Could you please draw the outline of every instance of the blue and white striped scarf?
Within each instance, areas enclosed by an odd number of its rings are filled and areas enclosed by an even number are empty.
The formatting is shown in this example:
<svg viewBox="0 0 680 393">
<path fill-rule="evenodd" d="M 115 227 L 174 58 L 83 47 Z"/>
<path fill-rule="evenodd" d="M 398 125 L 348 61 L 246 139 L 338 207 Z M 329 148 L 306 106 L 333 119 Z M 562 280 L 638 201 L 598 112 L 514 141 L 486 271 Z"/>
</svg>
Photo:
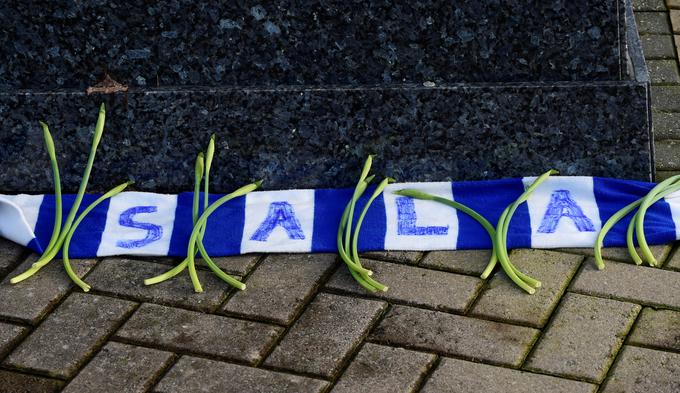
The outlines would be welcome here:
<svg viewBox="0 0 680 393">
<path fill-rule="evenodd" d="M 491 248 L 491 241 L 482 226 L 470 217 L 442 204 L 395 195 L 393 191 L 412 188 L 455 200 L 477 211 L 493 224 L 497 222 L 503 210 L 516 199 L 535 178 L 461 182 L 401 183 L 390 184 L 368 211 L 359 238 L 359 251 L 388 250 L 443 250 Z M 309 190 L 258 191 L 233 200 L 220 207 L 209 219 L 203 243 L 211 256 L 225 256 L 256 252 L 337 252 L 336 240 L 340 218 L 353 190 L 349 189 L 319 189 Z M 655 184 L 635 181 L 592 177 L 567 177 L 553 176 L 542 183 L 513 216 L 508 235 L 508 248 L 549 248 L 592 247 L 603 223 L 622 207 L 646 195 Z M 174 195 L 139 192 L 123 192 L 95 208 L 78 227 L 70 247 L 69 256 L 79 258 L 119 255 L 185 256 L 192 227 L 192 192 Z M 53 226 L 55 210 L 53 195 L 0 195 L 0 235 L 40 253 L 49 241 Z M 670 195 L 652 206 L 646 215 L 644 228 L 649 244 L 667 243 L 680 238 L 680 192 Z M 605 240 L 605 246 L 625 246 L 625 232 L 632 213 L 611 230 Z M 73 202 L 74 195 L 63 195 L 63 209 L 68 212 Z M 85 195 L 81 210 L 99 196 Z M 369 196 L 363 196 L 357 205 L 359 211 Z M 211 195 L 211 203 L 222 195 Z"/>
</svg>

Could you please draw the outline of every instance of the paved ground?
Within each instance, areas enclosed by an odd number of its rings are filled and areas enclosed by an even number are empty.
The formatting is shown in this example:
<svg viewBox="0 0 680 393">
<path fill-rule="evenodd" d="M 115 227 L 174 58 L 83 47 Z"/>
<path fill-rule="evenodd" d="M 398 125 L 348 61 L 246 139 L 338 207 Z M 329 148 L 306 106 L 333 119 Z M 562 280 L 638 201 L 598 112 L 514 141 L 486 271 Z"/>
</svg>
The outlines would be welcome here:
<svg viewBox="0 0 680 393">
<path fill-rule="evenodd" d="M 247 281 L 248 291 L 236 293 L 205 271 L 199 272 L 207 292 L 193 295 L 187 275 L 155 287 L 142 287 L 141 280 L 167 269 L 173 260 L 135 260 L 116 258 L 77 261 L 77 269 L 95 289 L 87 295 L 73 288 L 57 261 L 21 285 L 9 286 L 7 279 L 30 264 L 35 257 L 6 242 L 0 241 L 0 392 L 100 392 L 256 391 L 261 392 L 487 392 L 679 392 L 680 384 L 680 252 L 673 246 L 654 247 L 663 269 L 634 266 L 623 249 L 607 249 L 607 270 L 596 272 L 588 250 L 516 250 L 510 255 L 521 268 L 542 279 L 544 286 L 533 296 L 525 295 L 499 273 L 485 281 L 477 278 L 489 255 L 486 251 L 369 254 L 367 263 L 391 289 L 381 296 L 369 296 L 358 288 L 333 255 L 295 255 L 245 256 L 218 260 L 223 267 Z M 662 0 L 636 0 L 636 12 L 654 84 L 654 111 L 659 178 L 680 172 L 680 80 L 677 57 L 680 44 L 680 0 L 670 0 L 668 6 L 678 8 L 669 12 Z"/>
</svg>

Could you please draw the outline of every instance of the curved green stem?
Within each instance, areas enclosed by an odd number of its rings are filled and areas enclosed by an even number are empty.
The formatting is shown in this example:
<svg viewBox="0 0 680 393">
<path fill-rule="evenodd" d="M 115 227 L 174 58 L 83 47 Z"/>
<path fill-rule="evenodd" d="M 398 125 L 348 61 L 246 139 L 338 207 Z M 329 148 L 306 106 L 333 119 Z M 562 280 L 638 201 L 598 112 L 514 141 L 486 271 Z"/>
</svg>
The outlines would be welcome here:
<svg viewBox="0 0 680 393">
<path fill-rule="evenodd" d="M 210 257 L 204 247 L 202 240 L 199 235 L 198 245 L 198 249 L 202 257 L 209 268 L 221 279 L 230 285 L 241 290 L 246 290 L 246 285 L 232 276 L 225 272 L 220 269 L 214 262 Z"/>
<path fill-rule="evenodd" d="M 499 220 L 496 234 L 498 250 L 498 258 L 507 274 L 510 274 L 510 278 L 524 290 L 532 294 L 536 291 L 533 289 L 541 286 L 540 281 L 536 280 L 529 276 L 519 271 L 510 261 L 507 249 L 507 234 L 512 217 L 519 205 L 525 202 L 534 190 L 550 176 L 559 173 L 554 170 L 550 170 L 536 178 L 533 182 L 504 212 Z"/>
<path fill-rule="evenodd" d="M 194 226 L 195 226 L 199 216 L 200 183 L 203 177 L 205 165 L 204 162 L 204 155 L 200 151 L 195 162 L 195 179 L 192 204 L 192 221 Z M 160 283 L 174 277 L 185 269 L 188 263 L 188 258 L 186 258 L 177 265 L 168 271 L 154 277 L 143 280 L 145 285 L 151 285 Z"/>
<path fill-rule="evenodd" d="M 644 232 L 644 221 L 646 213 L 649 207 L 664 196 L 676 191 L 677 191 L 677 184 L 674 184 L 680 179 L 680 175 L 676 175 L 671 177 L 660 183 L 644 198 L 640 206 L 636 215 L 635 226 L 638 243 L 643 256 L 650 266 L 656 266 L 657 262 L 655 257 L 651 251 L 647 242 Z M 665 194 L 662 194 L 667 191 L 670 191 Z"/>
<path fill-rule="evenodd" d="M 594 258 L 596 266 L 599 270 L 603 270 L 605 266 L 603 261 L 602 254 L 603 241 L 610 229 L 624 217 L 634 210 L 638 206 L 642 203 L 642 198 L 627 205 L 612 215 L 605 223 L 602 227 L 596 239 L 594 250 Z"/>
<path fill-rule="evenodd" d="M 9 281 L 13 284 L 20 282 L 28 278 L 34 274 L 53 259 L 57 254 L 61 248 L 74 220 L 83 198 L 89 179 L 96 153 L 97 148 L 102 136 L 105 122 L 105 108 L 103 102 L 100 107 L 98 119 L 95 127 L 95 131 L 88 159 L 82 179 L 72 207 L 57 240 L 51 249 L 47 252 L 27 270 L 23 273 L 14 277 Z"/>
<path fill-rule="evenodd" d="M 465 205 L 454 200 L 450 200 L 445 198 L 423 192 L 413 189 L 405 189 L 396 191 L 392 194 L 425 200 L 431 200 L 446 205 L 463 212 L 480 223 L 489 235 L 492 243 L 492 254 L 488 263 L 484 271 L 481 276 L 482 279 L 486 279 L 490 275 L 497 262 L 497 247 L 495 235 L 495 229 L 491 223 L 474 210 Z"/>
<path fill-rule="evenodd" d="M 87 215 L 97 206 L 102 202 L 122 192 L 126 188 L 135 182 L 130 181 L 117 186 L 101 196 L 87 207 L 78 217 L 74 222 L 69 231 L 65 239 L 63 247 L 63 263 L 67 274 L 75 284 L 77 284 L 83 291 L 88 292 L 91 287 L 76 275 L 72 268 L 69 257 L 69 249 L 71 241 L 76 229 Z"/>
<path fill-rule="evenodd" d="M 509 258 L 507 255 L 507 250 L 505 254 L 502 252 L 505 251 L 502 233 L 502 226 L 505 221 L 509 211 L 509 207 L 504 210 L 504 211 L 499 219 L 498 226 L 496 233 L 496 243 L 498 246 L 498 259 L 503 269 L 512 281 L 521 288 L 530 294 L 535 293 L 535 288 L 531 286 L 517 276 L 514 269 L 510 265 Z"/>
<path fill-rule="evenodd" d="M 503 245 L 498 247 L 499 259 L 503 258 L 507 262 L 504 268 L 504 272 L 506 268 L 511 270 L 513 274 L 533 288 L 538 288 L 541 286 L 541 282 L 527 275 L 522 272 L 513 264 L 509 258 L 509 255 L 507 251 L 507 231 L 504 240 Z M 508 219 L 509 207 L 504 210 L 505 216 L 502 215 L 499 221 L 499 227 L 504 227 Z M 501 218 L 504 221 L 501 225 Z M 506 274 L 508 273 L 506 270 Z"/>
<path fill-rule="evenodd" d="M 53 178 L 55 195 L 55 217 L 53 229 L 49 242 L 43 252 L 43 255 L 51 250 L 55 245 L 61 231 L 62 219 L 62 200 L 60 176 L 53 139 L 46 123 L 39 122 L 43 129 L 43 137 L 50 161 L 53 174 Z"/>
<path fill-rule="evenodd" d="M 637 219 L 640 214 L 639 208 L 638 211 L 631 219 L 627 228 L 626 235 L 626 241 L 627 249 L 633 261 L 637 265 L 641 265 L 643 262 L 638 253 L 637 252 L 634 241 L 634 236 L 633 236 L 635 228 L 635 223 Z"/>
<path fill-rule="evenodd" d="M 160 283 L 174 277 L 183 271 L 186 267 L 188 262 L 188 258 L 185 258 L 184 260 L 174 267 L 164 273 L 154 277 L 143 280 L 145 285 L 151 285 Z"/>
<path fill-rule="evenodd" d="M 358 251 L 358 239 L 361 227 L 368 210 L 374 201 L 383 191 L 388 184 L 394 181 L 392 178 L 386 178 L 378 185 L 364 207 L 357 220 L 352 238 L 352 256 L 357 265 L 361 266 Z M 365 277 L 366 281 L 380 291 L 387 291 L 388 287 L 374 280 L 370 277 Z"/>
<path fill-rule="evenodd" d="M 368 176 L 359 181 L 356 186 L 351 199 L 348 205 L 349 209 L 348 214 L 346 217 L 345 230 L 345 238 L 344 247 L 346 251 L 351 249 L 351 235 L 353 227 L 353 220 L 356 204 L 370 183 L 374 178 L 374 176 Z M 362 268 L 360 260 L 354 260 L 353 262 L 357 267 Z M 367 271 L 367 275 L 372 275 L 373 272 Z M 368 157 L 367 164 L 371 160 L 371 156 Z M 366 165 L 363 170 L 366 171 Z M 368 169 L 370 169 L 370 165 L 368 165 Z"/>
<path fill-rule="evenodd" d="M 632 233 L 634 228 L 640 249 L 645 259 L 650 266 L 656 266 L 657 262 L 647 243 L 644 231 L 644 220 L 648 209 L 655 203 L 666 196 L 680 190 L 680 184 L 676 183 L 672 184 L 667 180 L 677 180 L 673 178 L 680 178 L 680 176 L 674 176 L 660 183 L 644 197 L 634 218 L 629 224 L 627 234 L 627 245 L 632 258 L 638 265 L 643 262 L 636 250 L 632 241 Z"/>
<path fill-rule="evenodd" d="M 210 139 L 208 147 L 206 151 L 205 160 L 204 187 L 204 193 L 203 210 L 205 211 L 209 204 L 209 173 L 210 171 L 215 149 L 215 135 L 213 134 Z M 194 286 L 194 289 L 198 292 L 203 292 L 199 281 L 195 264 L 195 253 L 186 255 L 189 257 L 187 266 L 191 280 Z M 203 225 L 198 227 L 198 239 L 202 239 L 206 230 Z M 205 249 L 201 247 L 202 243 L 199 246 L 199 252 L 202 248 L 203 253 L 207 256 Z M 207 219 L 205 225 L 207 227 Z M 196 222 L 194 228 L 196 230 Z"/>
<path fill-rule="evenodd" d="M 339 249 L 342 248 L 345 252 L 347 256 L 347 261 L 345 261 L 350 269 L 361 275 L 370 276 L 374 273 L 371 270 L 363 268 L 360 263 L 360 261 L 354 262 L 346 251 L 351 247 L 350 241 L 351 237 L 350 229 L 348 225 L 348 219 L 352 204 L 356 202 L 353 197 L 347 205 L 341 218 L 337 240 Z M 357 199 L 359 198 L 364 191 L 363 190 L 359 190 Z M 366 184 L 362 182 L 362 186 L 356 186 L 365 189 Z M 345 243 L 343 245 L 343 235 L 345 239 Z"/>
<path fill-rule="evenodd" d="M 223 196 L 208 207 L 200 216 L 191 234 L 188 246 L 187 255 L 189 259 L 188 266 L 190 267 L 195 264 L 195 255 L 197 239 L 201 231 L 201 227 L 205 225 L 209 217 L 215 210 L 228 201 L 237 197 L 242 196 L 258 188 L 262 182 L 258 181 L 244 186 L 229 194 Z M 195 292 L 202 292 L 203 290 L 197 275 L 190 275 Z"/>
<path fill-rule="evenodd" d="M 212 260 L 205 249 L 203 243 L 203 239 L 207 225 L 207 220 L 200 228 L 197 243 L 198 249 L 207 266 L 221 279 L 230 285 L 242 290 L 246 289 L 246 285 L 220 269 Z M 203 206 L 204 210 L 208 208 L 209 204 L 209 182 L 211 166 L 215 150 L 215 135 L 213 134 L 210 139 L 208 147 L 206 151 L 205 160 L 204 189 L 204 199 Z M 193 283 L 198 282 L 197 272 L 193 258 L 189 258 L 187 265 Z"/>
<path fill-rule="evenodd" d="M 371 292 L 376 292 L 378 289 L 371 285 L 364 280 L 359 272 L 366 269 L 356 266 L 344 249 L 343 240 L 343 236 L 350 205 L 348 203 L 342 216 L 338 231 L 337 240 L 337 245 L 339 254 L 344 263 L 347 265 L 350 272 L 354 279 L 364 288 Z M 366 273 L 365 276 L 369 276 Z"/>
</svg>

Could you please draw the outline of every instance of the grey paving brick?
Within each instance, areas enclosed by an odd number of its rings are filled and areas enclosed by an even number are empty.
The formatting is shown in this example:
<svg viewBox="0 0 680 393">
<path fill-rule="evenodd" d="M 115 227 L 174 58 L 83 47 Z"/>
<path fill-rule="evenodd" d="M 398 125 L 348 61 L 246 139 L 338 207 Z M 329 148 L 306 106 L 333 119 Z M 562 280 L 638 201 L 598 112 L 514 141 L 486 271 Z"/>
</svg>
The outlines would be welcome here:
<svg viewBox="0 0 680 393">
<path fill-rule="evenodd" d="M 47 314 L 68 292 L 73 285 L 63 269 L 62 260 L 54 260 L 44 267 L 33 276 L 17 284 L 10 284 L 9 280 L 29 268 L 37 259 L 38 255 L 32 255 L 9 274 L 0 284 L 0 299 L 13 299 L 9 301 L 0 301 L 0 316 L 29 323 L 35 324 Z M 81 277 L 89 271 L 95 264 L 95 260 L 74 260 L 72 264 L 74 271 Z"/>
<path fill-rule="evenodd" d="M 123 258 L 106 258 L 99 263 L 88 276 L 86 281 L 92 286 L 93 290 L 104 293 L 131 298 L 135 300 L 169 305 L 205 311 L 214 311 L 226 299 L 227 295 L 233 288 L 210 272 L 198 271 L 198 276 L 205 292 L 195 293 L 187 270 L 171 279 L 159 284 L 147 286 L 143 283 L 144 279 L 153 277 L 163 273 L 169 269 L 168 265 Z"/>
<path fill-rule="evenodd" d="M 3 358 L 21 339 L 28 331 L 26 327 L 5 323 L 0 323 L 0 358 Z"/>
<path fill-rule="evenodd" d="M 73 293 L 31 334 L 6 359 L 5 364 L 20 369 L 36 370 L 58 378 L 70 378 L 98 348 L 105 342 L 108 337 L 117 327 L 134 309 L 136 303 L 123 300 L 94 295 L 89 295 L 78 293 Z"/>
<path fill-rule="evenodd" d="M 222 309 L 224 312 L 246 315 L 260 319 L 268 320 L 283 324 L 289 324 L 313 295 L 321 280 L 336 265 L 336 254 L 280 254 L 268 256 L 251 275 L 246 283 L 247 289 L 234 294 Z"/>
<path fill-rule="evenodd" d="M 660 182 L 669 178 L 680 174 L 680 171 L 660 171 L 656 170 L 655 177 L 654 176 L 655 182 Z"/>
<path fill-rule="evenodd" d="M 675 34 L 680 34 L 680 10 L 673 9 L 669 11 L 671 21 L 672 29 Z"/>
<path fill-rule="evenodd" d="M 654 129 L 654 134 L 655 140 L 670 139 L 680 139 L 680 113 L 652 112 Z"/>
<path fill-rule="evenodd" d="M 513 250 L 510 256 L 514 264 L 522 271 L 541 281 L 542 285 L 533 295 L 529 296 L 515 285 L 502 271 L 497 271 L 472 309 L 471 316 L 481 316 L 502 321 L 519 323 L 540 328 L 545 324 L 584 257 L 580 255 L 563 253 L 541 250 L 525 250 Z"/>
<path fill-rule="evenodd" d="M 201 392 L 208 393 L 242 393 L 246 392 L 261 393 L 311 393 L 323 391 L 327 385 L 325 381 L 283 373 L 194 357 L 183 356 L 153 390 L 159 393 Z"/>
<path fill-rule="evenodd" d="M 539 393 L 593 393 L 598 386 L 582 382 L 570 380 L 489 365 L 455 359 L 445 358 L 427 382 L 421 392 L 426 393 L 444 392 L 459 393 L 494 392 L 513 393 L 524 393 L 528 392 Z"/>
<path fill-rule="evenodd" d="M 174 351 L 198 353 L 208 355 L 237 360 L 253 364 L 259 361 L 264 354 L 271 346 L 276 338 L 283 330 L 282 328 L 258 322 L 245 321 L 227 317 L 212 315 L 152 304 L 144 303 L 116 334 L 117 338 L 130 342 L 151 345 Z"/>
<path fill-rule="evenodd" d="M 386 307 L 385 303 L 377 301 L 345 297 L 321 293 L 313 300 L 265 362 L 268 366 L 328 377 L 334 376 L 339 370 L 345 360 L 359 344 Z"/>
<path fill-rule="evenodd" d="M 648 59 L 675 59 L 675 52 L 673 40 L 673 37 L 669 35 L 644 35 L 640 37 L 644 55 Z"/>
<path fill-rule="evenodd" d="M 419 251 L 375 251 L 371 252 L 362 253 L 362 257 L 373 259 L 389 261 L 400 263 L 411 264 L 416 264 L 422 257 L 424 253 Z"/>
<path fill-rule="evenodd" d="M 457 273 L 476 275 L 481 275 L 489 261 L 491 254 L 491 250 L 456 250 L 454 251 L 434 251 L 430 252 L 424 257 L 419 266 L 432 268 L 449 271 Z"/>
<path fill-rule="evenodd" d="M 668 18 L 668 13 L 664 12 L 636 12 L 635 17 L 640 35 L 641 34 L 671 34 L 671 30 Z"/>
<path fill-rule="evenodd" d="M 242 255 L 223 257 L 216 257 L 212 258 L 215 264 L 227 273 L 242 276 L 246 275 L 256 265 L 257 261 L 261 258 L 261 254 L 246 254 Z M 201 267 L 208 268 L 202 258 L 196 258 L 197 266 Z"/>
<path fill-rule="evenodd" d="M 634 392 L 673 393 L 680 391 L 680 354 L 666 352 L 630 346 L 625 346 L 622 353 L 612 371 L 602 392 L 607 393 Z"/>
<path fill-rule="evenodd" d="M 244 276 L 256 265 L 258 260 L 261 258 L 261 254 L 252 253 L 254 254 L 249 254 L 221 257 L 212 257 L 213 262 L 224 271 L 230 274 L 235 275 Z M 174 266 L 181 262 L 183 258 L 173 257 L 151 256 L 135 256 L 134 259 L 148 262 L 157 263 Z M 198 253 L 195 260 L 197 268 L 204 270 L 209 270 L 208 267 Z"/>
<path fill-rule="evenodd" d="M 364 260 L 363 265 L 375 272 L 373 277 L 390 288 L 385 292 L 380 291 L 373 293 L 368 292 L 355 281 L 346 267 L 342 266 L 333 276 L 327 284 L 328 288 L 354 294 L 361 294 L 381 299 L 426 307 L 441 310 L 463 312 L 474 299 L 482 285 L 483 281 L 475 277 L 416 267 L 368 260 Z"/>
<path fill-rule="evenodd" d="M 580 293 L 629 301 L 647 305 L 680 309 L 680 272 L 671 271 L 643 266 L 638 266 L 613 262 L 606 262 L 606 268 L 600 272 L 591 261 L 586 261 L 584 266 L 573 281 L 570 290 Z"/>
<path fill-rule="evenodd" d="M 21 258 L 24 254 L 24 248 L 14 243 L 4 239 L 0 238 L 0 277 L 4 277 L 8 273 L 19 263 Z"/>
<path fill-rule="evenodd" d="M 172 358 L 172 353 L 113 342 L 109 342 L 66 387 L 63 391 L 69 393 L 74 392 L 83 393 L 90 392 L 97 393 L 101 392 L 124 393 L 145 392 L 152 387 L 158 374 L 169 364 Z"/>
<path fill-rule="evenodd" d="M 54 393 L 60 390 L 64 383 L 58 380 L 19 373 L 4 370 L 0 370 L 0 387 L 3 393 Z"/>
<path fill-rule="evenodd" d="M 432 354 L 427 354 L 404 349 L 378 345 L 367 342 L 340 378 L 331 392 L 336 393 L 395 393 L 402 392 L 406 393 L 413 392 L 434 362 L 436 356 Z"/>
<path fill-rule="evenodd" d="M 565 296 L 556 315 L 543 334 L 525 365 L 525 369 L 556 375 L 571 377 L 598 383 L 603 380 L 612 362 L 641 307 L 637 305 L 613 300 L 592 297 L 570 293 Z"/>
<path fill-rule="evenodd" d="M 666 84 L 673 83 L 680 83 L 680 76 L 678 72 L 678 67 L 675 58 L 670 60 L 648 60 L 647 65 L 652 83 Z"/>
<path fill-rule="evenodd" d="M 634 11 L 665 11 L 666 7 L 663 0 L 633 0 L 632 3 Z"/>
<path fill-rule="evenodd" d="M 615 261 L 633 263 L 627 248 L 623 247 L 602 248 L 602 255 L 605 260 L 611 260 Z M 672 249 L 672 245 L 667 244 L 665 245 L 660 245 L 650 246 L 650 250 L 657 260 L 658 261 L 664 261 Z M 558 250 L 564 252 L 575 253 L 592 257 L 594 254 L 593 248 L 571 248 L 565 249 Z M 589 263 L 593 263 L 592 259 Z"/>
<path fill-rule="evenodd" d="M 676 270 L 680 270 L 680 247 L 678 247 L 669 258 L 668 258 L 663 266 L 666 269 Z"/>
<path fill-rule="evenodd" d="M 680 86 L 652 86 L 652 108 L 658 111 L 675 112 L 680 112 Z M 676 37 L 676 48 L 677 46 L 677 35 Z"/>
<path fill-rule="evenodd" d="M 471 318 L 462 316 L 404 306 L 394 306 L 369 338 L 375 342 L 400 346 L 491 363 L 514 366 L 519 366 L 539 332 L 536 329 Z"/>
<path fill-rule="evenodd" d="M 628 343 L 655 347 L 680 351 L 680 312 L 667 310 L 655 310 L 652 308 L 644 308 L 639 317 L 634 329 L 628 338 Z"/>
</svg>

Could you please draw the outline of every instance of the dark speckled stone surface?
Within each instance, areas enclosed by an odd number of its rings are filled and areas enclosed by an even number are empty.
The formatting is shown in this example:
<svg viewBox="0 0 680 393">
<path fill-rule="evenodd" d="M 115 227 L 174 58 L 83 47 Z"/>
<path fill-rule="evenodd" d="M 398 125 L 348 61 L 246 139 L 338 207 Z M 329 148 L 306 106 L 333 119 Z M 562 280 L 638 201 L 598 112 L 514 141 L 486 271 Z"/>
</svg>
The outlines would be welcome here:
<svg viewBox="0 0 680 393">
<path fill-rule="evenodd" d="M 104 190 L 131 177 L 137 180 L 136 189 L 176 191 L 191 189 L 195 154 L 207 143 L 210 133 L 217 133 L 217 153 L 211 181 L 215 191 L 227 191 L 255 179 L 264 178 L 266 189 L 352 186 L 368 153 L 378 153 L 375 163 L 377 173 L 394 176 L 401 181 L 438 181 L 536 175 L 552 167 L 567 175 L 582 174 L 650 179 L 650 160 L 646 84 L 631 82 L 604 82 L 586 84 L 540 85 L 416 87 L 344 89 L 214 89 L 130 92 L 126 100 L 124 95 L 88 96 L 81 93 L 0 94 L 0 116 L 3 120 L 0 146 L 0 184 L 4 192 L 42 192 L 51 190 L 50 172 L 37 119 L 46 119 L 54 133 L 66 191 L 75 191 L 84 166 L 99 101 L 105 99 L 109 108 L 107 125 L 93 173 L 92 190 Z"/>
<path fill-rule="evenodd" d="M 264 86 L 293 85 L 322 86 L 420 83 L 558 81 L 587 81 L 620 80 L 627 73 L 622 57 L 625 39 L 623 0 L 492 0 L 476 1 L 406 0 L 232 1 L 204 2 L 192 0 L 68 1 L 31 1 L 5 1 L 0 4 L 0 88 L 41 89 L 70 88 L 83 89 L 94 84 L 107 71 L 119 82 L 137 87 L 196 86 Z"/>
</svg>

